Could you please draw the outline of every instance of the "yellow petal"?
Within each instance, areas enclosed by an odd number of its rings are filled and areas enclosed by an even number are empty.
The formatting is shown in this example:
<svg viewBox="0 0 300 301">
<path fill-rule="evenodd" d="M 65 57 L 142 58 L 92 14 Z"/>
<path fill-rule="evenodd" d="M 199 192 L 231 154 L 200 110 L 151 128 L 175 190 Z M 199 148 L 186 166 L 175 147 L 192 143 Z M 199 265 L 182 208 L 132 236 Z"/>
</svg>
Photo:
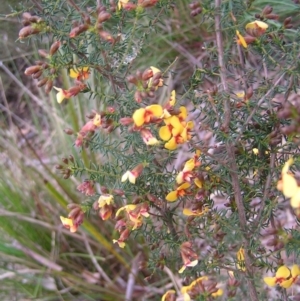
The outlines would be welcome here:
<svg viewBox="0 0 300 301">
<path fill-rule="evenodd" d="M 77 78 L 79 74 L 79 70 L 78 69 L 76 70 L 72 68 L 72 70 L 71 68 L 69 74 L 71 78 Z"/>
<path fill-rule="evenodd" d="M 192 210 L 188 208 L 184 208 L 183 210 L 183 214 L 187 216 L 191 216 L 195 215 L 193 211 Z"/>
<path fill-rule="evenodd" d="M 169 150 L 175 150 L 177 148 L 177 144 L 175 138 L 173 137 L 165 144 L 165 148 Z"/>
<path fill-rule="evenodd" d="M 195 184 L 198 188 L 202 188 L 203 187 L 203 183 L 199 178 L 195 178 L 194 182 Z"/>
<path fill-rule="evenodd" d="M 146 110 L 143 108 L 139 108 L 141 109 L 136 110 L 133 115 L 133 119 L 136 126 L 138 126 L 138 127 L 143 125 L 145 121 L 145 114 Z"/>
<path fill-rule="evenodd" d="M 223 295 L 223 290 L 222 289 L 218 289 L 218 290 L 210 295 L 213 297 L 218 297 Z"/>
<path fill-rule="evenodd" d="M 176 189 L 178 190 L 184 190 L 190 187 L 192 185 L 189 183 L 185 183 L 183 184 Z"/>
<path fill-rule="evenodd" d="M 283 174 L 282 179 L 283 189 L 282 193 L 283 191 L 284 196 L 290 198 L 294 196 L 298 191 L 298 187 L 297 182 L 293 176 L 287 173 L 285 174 Z"/>
<path fill-rule="evenodd" d="M 187 266 L 183 265 L 178 272 L 179 274 L 183 273 L 186 268 L 186 267 Z"/>
<path fill-rule="evenodd" d="M 183 183 L 184 179 L 183 178 L 183 172 L 180 172 L 176 177 L 176 183 L 179 184 Z"/>
<path fill-rule="evenodd" d="M 172 90 L 170 100 L 169 102 L 170 106 L 174 106 L 176 102 L 176 91 L 174 90 Z"/>
<path fill-rule="evenodd" d="M 247 48 L 247 44 L 244 38 L 239 32 L 240 31 L 236 30 L 236 35 L 238 36 L 238 40 L 243 47 L 246 48 Z"/>
<path fill-rule="evenodd" d="M 187 115 L 187 111 L 186 107 L 182 106 L 179 108 L 180 112 L 179 116 L 183 119 L 186 119 Z"/>
<path fill-rule="evenodd" d="M 93 123 L 94 125 L 99 127 L 101 124 L 101 115 L 97 113 L 93 119 Z"/>
<path fill-rule="evenodd" d="M 293 278 L 290 278 L 290 279 L 283 281 L 279 284 L 281 287 L 285 288 L 289 288 L 293 283 Z"/>
<path fill-rule="evenodd" d="M 159 135 L 162 140 L 167 141 L 171 138 L 171 133 L 168 126 L 162 126 L 159 130 Z"/>
<path fill-rule="evenodd" d="M 166 200 L 171 202 L 176 201 L 178 197 L 177 195 L 177 191 L 172 191 L 166 196 Z"/>
<path fill-rule="evenodd" d="M 189 160 L 185 163 L 184 167 L 184 171 L 192 171 L 194 169 L 195 165 L 194 159 L 193 158 Z"/>
<path fill-rule="evenodd" d="M 289 158 L 289 159 L 284 165 L 284 166 L 282 170 L 282 174 L 286 173 L 288 172 L 290 167 L 293 163 L 293 158 Z"/>
<path fill-rule="evenodd" d="M 183 130 L 184 128 L 181 123 L 178 117 L 176 116 L 172 116 L 170 119 L 170 124 L 171 124 L 173 128 L 172 131 L 172 135 L 175 136 L 179 135 Z"/>
<path fill-rule="evenodd" d="M 293 265 L 291 269 L 291 273 L 293 278 L 294 278 L 300 275 L 300 270 L 298 265 Z"/>
<path fill-rule="evenodd" d="M 129 173 L 127 174 L 129 174 L 128 178 L 130 183 L 135 184 L 136 180 L 136 176 L 132 173 L 129 171 Z"/>
<path fill-rule="evenodd" d="M 150 67 L 150 68 L 153 72 L 153 74 L 155 74 L 161 72 L 159 69 L 153 66 Z"/>
<path fill-rule="evenodd" d="M 63 225 L 63 226 L 68 227 L 72 227 L 73 225 L 73 220 L 69 218 L 66 218 L 62 216 L 60 216 L 61 221 Z"/>
<path fill-rule="evenodd" d="M 195 260 L 193 261 L 186 265 L 186 266 L 191 267 L 193 267 L 197 265 L 198 264 L 198 260 Z"/>
<path fill-rule="evenodd" d="M 286 266 L 282 266 L 277 270 L 276 274 L 276 278 L 285 278 L 285 279 L 289 278 L 291 274 L 291 270 L 287 267 Z"/>
<path fill-rule="evenodd" d="M 157 105 L 151 105 L 146 108 L 148 112 L 149 110 L 154 116 L 159 118 L 160 117 L 163 115 L 163 109 L 161 105 L 155 104 Z"/>
<path fill-rule="evenodd" d="M 174 290 L 168 290 L 162 297 L 161 301 L 166 301 L 171 299 L 168 298 L 172 298 L 170 297 L 175 296 L 176 291 Z"/>
<path fill-rule="evenodd" d="M 55 87 L 53 88 L 58 91 L 59 91 L 56 95 L 57 102 L 60 103 L 65 99 L 65 96 L 63 92 L 63 89 Z"/>
<path fill-rule="evenodd" d="M 300 208 L 300 187 L 298 187 L 297 191 L 293 196 L 290 201 L 291 206 L 296 209 L 299 208 Z"/>
<path fill-rule="evenodd" d="M 124 182 L 128 179 L 129 175 L 129 171 L 126 171 L 123 175 L 121 179 L 121 182 Z"/>
<path fill-rule="evenodd" d="M 244 28 L 249 29 L 253 29 L 257 28 L 266 29 L 268 28 L 268 24 L 264 22 L 256 20 L 256 21 L 251 22 L 245 25 L 247 26 Z"/>
<path fill-rule="evenodd" d="M 276 277 L 266 277 L 265 276 L 264 281 L 267 285 L 272 287 L 276 285 Z"/>
</svg>

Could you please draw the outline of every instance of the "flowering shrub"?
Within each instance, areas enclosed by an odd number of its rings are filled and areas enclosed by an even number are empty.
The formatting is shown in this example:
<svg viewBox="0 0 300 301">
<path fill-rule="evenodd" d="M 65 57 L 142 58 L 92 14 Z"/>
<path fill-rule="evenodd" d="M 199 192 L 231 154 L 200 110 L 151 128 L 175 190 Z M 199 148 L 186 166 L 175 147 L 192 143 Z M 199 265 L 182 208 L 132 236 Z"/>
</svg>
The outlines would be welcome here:
<svg viewBox="0 0 300 301">
<path fill-rule="evenodd" d="M 82 182 L 77 188 L 83 195 L 77 204 L 70 204 L 68 217 L 61 217 L 62 225 L 72 232 L 80 231 L 86 218 L 98 218 L 100 225 L 108 225 L 110 246 L 125 256 L 127 249 L 136 252 L 143 249 L 144 259 L 139 273 L 150 282 L 171 273 L 177 275 L 176 279 L 154 300 L 201 300 L 212 300 L 218 298 L 225 300 L 264 300 L 274 293 L 277 299 L 290 293 L 284 290 L 297 283 L 299 268 L 295 264 L 291 270 L 284 265 L 299 259 L 299 235 L 296 221 L 300 213 L 300 196 L 297 175 L 290 172 L 292 155 L 297 166 L 299 120 L 298 77 L 299 30 L 293 29 L 294 18 L 277 14 L 269 4 L 255 13 L 254 1 L 208 1 L 189 3 L 190 13 L 201 30 L 184 46 L 168 40 L 171 46 L 181 49 L 196 42 L 201 44 L 201 61 L 188 52 L 157 61 L 155 65 L 144 63 L 151 59 L 151 44 L 161 24 L 170 25 L 166 20 L 184 13 L 175 2 L 150 0 L 89 2 L 50 0 L 51 10 L 43 1 L 41 8 L 22 14 L 24 27 L 19 32 L 20 40 L 49 38 L 50 50 L 39 50 L 40 60 L 25 70 L 25 74 L 37 80 L 37 87 L 44 87 L 47 93 L 56 93 L 56 98 L 63 111 L 81 101 L 86 111 L 90 110 L 80 129 L 65 129 L 66 134 L 72 136 L 79 155 L 87 156 L 85 160 L 71 157 L 56 166 L 66 180 L 73 176 Z M 192 58 L 192 71 L 185 76 L 183 54 Z M 278 291 L 264 290 L 262 278 L 268 286 L 280 285 Z M 264 277 L 267 270 L 277 270 L 275 277 Z M 69 86 L 61 79 L 69 75 Z"/>
</svg>

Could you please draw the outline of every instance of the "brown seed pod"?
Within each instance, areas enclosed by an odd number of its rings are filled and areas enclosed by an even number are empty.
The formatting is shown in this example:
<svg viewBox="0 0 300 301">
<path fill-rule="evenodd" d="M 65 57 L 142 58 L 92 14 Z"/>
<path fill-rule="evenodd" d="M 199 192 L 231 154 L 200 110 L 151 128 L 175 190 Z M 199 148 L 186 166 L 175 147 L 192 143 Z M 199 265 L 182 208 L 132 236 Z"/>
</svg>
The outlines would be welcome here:
<svg viewBox="0 0 300 301">
<path fill-rule="evenodd" d="M 48 79 L 49 78 L 44 78 L 40 80 L 39 80 L 37 84 L 38 87 L 42 87 L 43 86 L 47 83 Z"/>
<path fill-rule="evenodd" d="M 33 27 L 30 25 L 23 27 L 19 32 L 19 38 L 22 39 L 23 39 L 31 35 L 36 34 L 40 32 L 40 29 Z"/>
<path fill-rule="evenodd" d="M 49 52 L 50 55 L 52 55 L 56 53 L 59 48 L 61 44 L 60 41 L 55 41 L 51 46 Z"/>
</svg>

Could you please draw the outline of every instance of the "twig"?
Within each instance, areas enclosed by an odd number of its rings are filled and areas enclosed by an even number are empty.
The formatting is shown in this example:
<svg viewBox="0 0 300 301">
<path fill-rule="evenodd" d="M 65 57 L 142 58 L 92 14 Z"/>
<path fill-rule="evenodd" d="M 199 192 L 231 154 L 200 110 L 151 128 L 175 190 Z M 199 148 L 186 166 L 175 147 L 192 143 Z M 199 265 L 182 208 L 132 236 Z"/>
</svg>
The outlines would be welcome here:
<svg viewBox="0 0 300 301">
<path fill-rule="evenodd" d="M 247 223 L 245 210 L 243 202 L 241 190 L 239 182 L 238 168 L 234 151 L 234 144 L 228 140 L 226 143 L 226 148 L 228 156 L 229 166 L 229 170 L 232 183 L 232 187 L 234 192 L 234 196 L 237 207 L 239 219 L 240 226 L 244 236 L 244 245 L 248 252 L 245 252 L 245 263 L 246 269 L 248 276 L 246 279 L 249 289 L 249 293 L 251 301 L 259 301 L 256 289 L 255 288 L 255 284 L 252 278 L 254 273 L 253 269 L 252 262 L 249 252 L 249 242 L 247 239 Z M 215 0 L 215 8 L 216 12 L 215 17 L 215 21 L 216 41 L 218 56 L 218 61 L 220 68 L 220 77 L 224 92 L 228 94 L 228 88 L 226 80 L 226 70 L 223 59 L 223 47 L 221 30 L 220 21 L 220 14 L 221 0 Z M 224 101 L 224 121 L 222 126 L 224 131 L 227 132 L 229 127 L 230 119 L 230 101 L 228 97 Z"/>
<path fill-rule="evenodd" d="M 130 301 L 132 300 L 132 296 L 134 289 L 135 281 L 139 266 L 139 262 L 141 257 L 141 252 L 139 252 L 133 260 L 131 270 L 129 274 L 128 279 L 126 290 L 125 299 L 126 301 Z"/>
<path fill-rule="evenodd" d="M 103 278 L 106 281 L 111 284 L 112 284 L 112 281 L 107 275 L 102 268 L 98 263 L 92 250 L 88 241 L 86 234 L 83 232 L 82 231 L 82 235 L 85 246 L 90 256 L 91 260 L 93 263 L 96 269 Z"/>
<path fill-rule="evenodd" d="M 263 197 L 261 201 L 261 205 L 258 213 L 257 216 L 254 221 L 252 227 L 254 232 L 256 230 L 260 222 L 261 217 L 264 209 L 266 200 L 269 194 L 270 187 L 272 182 L 272 175 L 274 168 L 275 164 L 276 154 L 274 153 L 272 153 L 270 157 L 269 173 L 268 174 L 265 184 L 264 190 Z"/>
<path fill-rule="evenodd" d="M 15 241 L 12 244 L 15 249 L 20 250 L 24 253 L 38 262 L 43 265 L 52 270 L 61 271 L 64 269 L 59 265 L 55 263 L 35 252 L 21 245 L 19 242 Z"/>
</svg>

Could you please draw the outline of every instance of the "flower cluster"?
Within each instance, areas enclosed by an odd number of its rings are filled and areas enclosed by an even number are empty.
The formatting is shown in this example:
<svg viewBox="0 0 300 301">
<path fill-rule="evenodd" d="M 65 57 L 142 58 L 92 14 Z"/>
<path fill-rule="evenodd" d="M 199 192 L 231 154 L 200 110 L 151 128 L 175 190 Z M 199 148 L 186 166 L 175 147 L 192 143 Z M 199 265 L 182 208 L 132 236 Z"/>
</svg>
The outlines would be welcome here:
<svg viewBox="0 0 300 301">
<path fill-rule="evenodd" d="M 167 104 L 164 110 L 163 119 L 164 124 L 159 130 L 159 136 L 163 141 L 167 141 L 164 146 L 169 150 L 175 150 L 179 144 L 182 144 L 186 142 L 191 139 L 191 130 L 193 129 L 194 125 L 193 121 L 186 121 L 187 115 L 187 107 L 181 106 L 177 112 L 173 106 L 175 105 L 176 101 L 175 95 L 176 97 L 175 91 L 172 91 L 171 97 Z"/>
<path fill-rule="evenodd" d="M 172 202 L 176 201 L 178 198 L 187 194 L 187 189 L 191 187 L 192 180 L 194 180 L 194 184 L 199 188 L 202 188 L 203 183 L 202 182 L 196 175 L 193 170 L 201 164 L 198 160 L 199 159 L 200 151 L 197 151 L 193 158 L 192 158 L 185 162 L 185 163 L 184 167 L 182 171 L 180 171 L 176 177 L 176 181 L 177 185 L 179 185 L 175 190 L 170 192 L 166 197 L 166 201 Z M 189 209 L 185 208 L 184 212 L 188 215 L 196 215 L 198 214 L 193 214 Z"/>
<path fill-rule="evenodd" d="M 68 229 L 73 233 L 77 231 L 78 227 L 83 223 L 84 217 L 84 212 L 80 206 L 81 205 L 73 204 L 69 204 L 67 208 L 72 210 L 69 213 L 67 218 L 60 216 L 61 221 L 64 227 Z"/>
<path fill-rule="evenodd" d="M 259 37 L 264 34 L 269 25 L 265 23 L 266 22 L 256 20 L 247 24 L 246 25 L 245 30 L 246 28 L 247 35 L 246 36 L 242 36 L 238 30 L 236 30 L 237 39 L 237 43 L 245 48 L 247 48 L 249 43 L 250 44 L 253 43 Z"/>
<path fill-rule="evenodd" d="M 269 286 L 274 287 L 272 286 L 278 285 L 284 288 L 288 288 L 292 286 L 292 285 L 297 279 L 300 274 L 300 270 L 298 265 L 293 265 L 291 269 L 286 266 L 283 266 L 279 267 L 275 275 L 275 277 L 266 277 L 264 278 L 264 282 Z"/>
<path fill-rule="evenodd" d="M 181 292 L 183 295 L 184 301 L 189 301 L 199 295 L 209 296 L 214 297 L 218 297 L 223 295 L 223 290 L 216 287 L 217 283 L 208 280 L 210 279 L 206 276 L 202 276 L 195 280 L 189 285 L 188 286 L 184 286 L 181 288 Z"/>
<path fill-rule="evenodd" d="M 141 227 L 143 223 L 143 217 L 149 217 L 149 207 L 148 203 L 141 203 L 136 205 L 132 204 L 126 205 L 118 209 L 116 213 L 116 218 L 119 218 L 114 228 L 121 234 L 118 240 L 114 239 L 113 242 L 118 243 L 119 247 L 124 248 L 125 246 L 125 241 L 129 236 L 131 231 L 133 231 Z M 123 217 L 120 216 L 122 212 Z"/>
<path fill-rule="evenodd" d="M 192 250 L 192 246 L 191 242 L 185 242 L 181 244 L 180 249 L 181 256 L 184 264 L 183 265 L 179 271 L 178 271 L 180 274 L 183 273 L 187 266 L 188 267 L 193 267 L 197 265 L 198 263 L 198 255 Z"/>
</svg>

